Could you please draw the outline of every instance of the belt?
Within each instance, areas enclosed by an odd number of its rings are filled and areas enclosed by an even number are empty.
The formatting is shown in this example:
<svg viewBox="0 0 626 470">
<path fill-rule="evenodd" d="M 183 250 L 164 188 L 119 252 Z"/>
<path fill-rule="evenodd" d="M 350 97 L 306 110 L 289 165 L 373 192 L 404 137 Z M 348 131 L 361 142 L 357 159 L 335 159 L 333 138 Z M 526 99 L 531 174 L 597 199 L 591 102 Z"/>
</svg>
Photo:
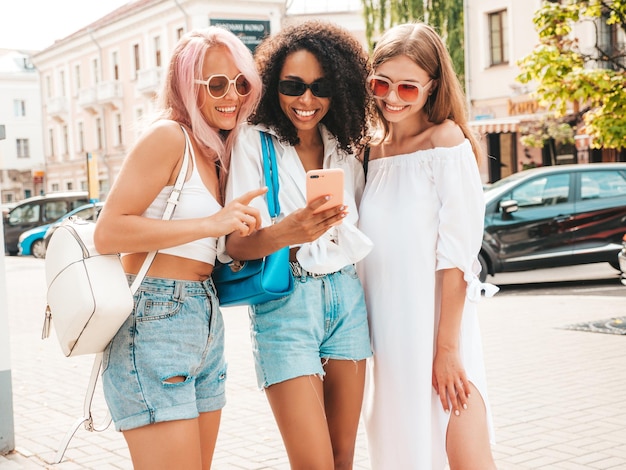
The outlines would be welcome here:
<svg viewBox="0 0 626 470">
<path fill-rule="evenodd" d="M 314 273 L 304 270 L 300 264 L 296 261 L 290 261 L 290 266 L 292 273 L 294 277 L 299 277 L 303 278 L 306 277 L 317 278 L 321 278 L 334 273 L 330 273 L 322 274 Z"/>
</svg>

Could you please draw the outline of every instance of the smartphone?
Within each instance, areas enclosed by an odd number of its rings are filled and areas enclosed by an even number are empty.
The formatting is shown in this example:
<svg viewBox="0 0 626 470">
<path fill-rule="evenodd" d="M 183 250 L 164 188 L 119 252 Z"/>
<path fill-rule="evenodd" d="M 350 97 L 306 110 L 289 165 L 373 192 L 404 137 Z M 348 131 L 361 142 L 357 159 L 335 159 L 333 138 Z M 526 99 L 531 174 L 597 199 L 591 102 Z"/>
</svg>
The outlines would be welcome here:
<svg viewBox="0 0 626 470">
<path fill-rule="evenodd" d="M 344 173 L 343 169 L 337 168 L 332 169 L 327 169 L 311 170 L 306 173 L 306 185 L 307 203 L 324 195 L 330 195 L 330 200 L 325 203 L 314 212 L 317 213 L 339 205 L 343 205 L 344 181 Z"/>
</svg>

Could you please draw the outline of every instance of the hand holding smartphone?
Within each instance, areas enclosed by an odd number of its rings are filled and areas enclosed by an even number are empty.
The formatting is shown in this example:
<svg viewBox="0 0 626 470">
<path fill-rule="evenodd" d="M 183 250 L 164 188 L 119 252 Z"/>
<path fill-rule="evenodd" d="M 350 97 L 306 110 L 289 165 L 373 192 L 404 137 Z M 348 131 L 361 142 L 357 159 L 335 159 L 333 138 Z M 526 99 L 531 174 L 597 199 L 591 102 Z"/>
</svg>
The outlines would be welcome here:
<svg viewBox="0 0 626 470">
<path fill-rule="evenodd" d="M 318 213 L 330 208 L 343 205 L 344 181 L 344 171 L 338 167 L 333 169 L 325 169 L 311 170 L 306 173 L 306 185 L 307 203 L 324 195 L 330 195 L 330 199 L 316 210 L 315 213 Z"/>
</svg>

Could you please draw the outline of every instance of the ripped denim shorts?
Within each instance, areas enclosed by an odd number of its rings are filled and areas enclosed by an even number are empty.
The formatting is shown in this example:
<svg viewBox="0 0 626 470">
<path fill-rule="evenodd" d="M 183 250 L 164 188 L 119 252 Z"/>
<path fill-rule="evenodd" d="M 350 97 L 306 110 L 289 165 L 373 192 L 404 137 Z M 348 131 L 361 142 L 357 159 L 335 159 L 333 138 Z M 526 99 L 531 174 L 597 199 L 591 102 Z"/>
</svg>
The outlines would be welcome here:
<svg viewBox="0 0 626 470">
<path fill-rule="evenodd" d="M 103 385 L 105 398 L 117 431 L 124 431 L 158 422 L 196 418 L 199 413 L 220 410 L 225 404 L 225 390 L 226 368 L 224 353 L 224 326 L 212 280 L 201 282 L 146 277 L 135 295 L 135 308 L 103 353 Z M 129 284 L 134 277 L 129 276 Z"/>
</svg>

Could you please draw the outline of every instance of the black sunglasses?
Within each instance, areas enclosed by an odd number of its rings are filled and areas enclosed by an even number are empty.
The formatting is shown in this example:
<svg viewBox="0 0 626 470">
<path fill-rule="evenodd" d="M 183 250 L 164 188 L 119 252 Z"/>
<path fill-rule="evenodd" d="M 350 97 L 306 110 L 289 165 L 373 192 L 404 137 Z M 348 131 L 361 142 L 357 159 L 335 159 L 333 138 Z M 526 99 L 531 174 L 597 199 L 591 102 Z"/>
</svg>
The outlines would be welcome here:
<svg viewBox="0 0 626 470">
<path fill-rule="evenodd" d="M 288 96 L 300 96 L 304 94 L 308 88 L 313 95 L 320 98 L 329 98 L 332 94 L 332 88 L 329 82 L 325 80 L 319 80 L 309 84 L 295 80 L 281 80 L 278 84 L 278 91 L 282 94 Z"/>
</svg>

